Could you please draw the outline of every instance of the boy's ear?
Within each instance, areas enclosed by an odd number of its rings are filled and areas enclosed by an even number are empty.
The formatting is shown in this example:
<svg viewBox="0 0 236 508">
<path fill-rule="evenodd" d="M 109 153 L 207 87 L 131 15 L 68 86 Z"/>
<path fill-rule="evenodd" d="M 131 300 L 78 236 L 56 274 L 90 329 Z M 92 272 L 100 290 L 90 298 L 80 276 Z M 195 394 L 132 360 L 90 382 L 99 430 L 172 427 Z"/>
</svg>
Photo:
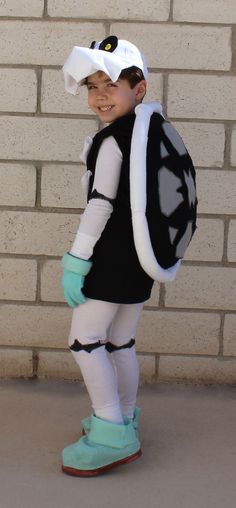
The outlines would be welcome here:
<svg viewBox="0 0 236 508">
<path fill-rule="evenodd" d="M 137 85 L 136 92 L 136 96 L 138 100 L 142 100 L 144 97 L 146 93 L 147 89 L 147 84 L 146 80 L 141 80 Z"/>
</svg>

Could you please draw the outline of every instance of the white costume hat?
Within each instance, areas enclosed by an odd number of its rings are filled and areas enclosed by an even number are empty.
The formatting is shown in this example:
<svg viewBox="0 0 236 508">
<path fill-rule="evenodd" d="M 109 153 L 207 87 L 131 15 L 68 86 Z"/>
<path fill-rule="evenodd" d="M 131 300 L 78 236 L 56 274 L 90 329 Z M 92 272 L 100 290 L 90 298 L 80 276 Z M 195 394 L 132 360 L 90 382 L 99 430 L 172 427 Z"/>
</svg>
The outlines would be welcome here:
<svg viewBox="0 0 236 508">
<path fill-rule="evenodd" d="M 148 74 L 145 58 L 141 53 L 137 47 L 128 41 L 124 40 L 120 40 L 115 36 L 110 36 L 102 41 L 97 43 L 94 41 L 89 48 L 75 46 L 65 63 L 63 67 L 65 82 L 65 90 L 74 95 L 78 93 L 80 85 L 84 84 L 84 79 L 90 75 L 98 71 L 102 71 L 110 77 L 113 82 L 117 81 L 122 70 L 135 66 L 142 70 L 145 80 Z"/>
</svg>

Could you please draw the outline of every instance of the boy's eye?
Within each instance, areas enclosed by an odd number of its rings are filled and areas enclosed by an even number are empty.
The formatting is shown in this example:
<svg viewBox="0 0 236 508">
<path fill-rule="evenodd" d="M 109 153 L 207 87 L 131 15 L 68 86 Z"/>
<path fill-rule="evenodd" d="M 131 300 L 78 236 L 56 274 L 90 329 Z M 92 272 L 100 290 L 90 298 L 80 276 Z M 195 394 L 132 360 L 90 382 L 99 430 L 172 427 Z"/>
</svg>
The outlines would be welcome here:
<svg viewBox="0 0 236 508">
<path fill-rule="evenodd" d="M 92 84 L 87 84 L 87 89 L 90 90 L 88 91 L 97 89 L 97 86 Z M 108 83 L 104 86 L 109 87 L 117 87 L 117 85 L 115 83 L 111 82 L 109 83 Z"/>
</svg>

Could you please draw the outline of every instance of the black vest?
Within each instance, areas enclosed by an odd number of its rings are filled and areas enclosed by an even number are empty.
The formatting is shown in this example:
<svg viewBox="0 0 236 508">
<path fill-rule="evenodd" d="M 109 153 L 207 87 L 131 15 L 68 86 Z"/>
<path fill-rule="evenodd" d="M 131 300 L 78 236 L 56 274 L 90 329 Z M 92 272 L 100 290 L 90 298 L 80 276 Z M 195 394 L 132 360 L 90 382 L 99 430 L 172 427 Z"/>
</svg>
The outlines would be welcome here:
<svg viewBox="0 0 236 508">
<path fill-rule="evenodd" d="M 144 271 L 139 262 L 135 248 L 133 234 L 130 203 L 129 165 L 131 140 L 134 122 L 135 118 L 135 114 L 129 114 L 118 119 L 95 135 L 92 146 L 89 152 L 87 162 L 87 169 L 92 172 L 89 188 L 88 199 L 90 198 L 92 188 L 95 174 L 96 161 L 100 147 L 104 139 L 110 136 L 114 137 L 122 153 L 123 158 L 117 196 L 114 203 L 114 208 L 111 216 L 107 223 L 101 236 L 95 246 L 92 258 L 93 264 L 92 269 L 86 277 L 83 291 L 85 295 L 90 298 L 116 303 L 137 303 L 145 301 L 150 297 L 153 281 Z"/>
</svg>

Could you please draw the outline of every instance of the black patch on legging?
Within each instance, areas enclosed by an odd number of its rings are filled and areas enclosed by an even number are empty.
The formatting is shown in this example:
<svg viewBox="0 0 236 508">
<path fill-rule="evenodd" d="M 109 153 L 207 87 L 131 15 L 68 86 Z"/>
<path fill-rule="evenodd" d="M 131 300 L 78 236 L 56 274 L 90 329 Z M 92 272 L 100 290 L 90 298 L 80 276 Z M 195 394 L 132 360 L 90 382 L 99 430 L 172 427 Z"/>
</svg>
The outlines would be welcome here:
<svg viewBox="0 0 236 508">
<path fill-rule="evenodd" d="M 76 338 L 72 346 L 70 346 L 70 350 L 73 351 L 77 352 L 82 351 L 82 350 L 88 352 L 86 353 L 91 353 L 93 350 L 98 348 L 104 345 L 99 341 L 95 343 L 84 345 L 80 343 Z"/>
<path fill-rule="evenodd" d="M 121 346 L 116 346 L 110 342 L 107 342 L 105 346 L 107 351 L 110 353 L 123 349 L 132 348 L 135 343 L 135 339 L 129 339 L 131 340 L 127 343 Z"/>
<path fill-rule="evenodd" d="M 100 193 L 95 189 L 94 189 L 91 194 L 89 199 L 91 200 L 92 199 L 101 199 L 107 201 L 112 205 L 114 204 L 115 200 L 115 199 L 110 198 L 101 193 Z"/>
</svg>

